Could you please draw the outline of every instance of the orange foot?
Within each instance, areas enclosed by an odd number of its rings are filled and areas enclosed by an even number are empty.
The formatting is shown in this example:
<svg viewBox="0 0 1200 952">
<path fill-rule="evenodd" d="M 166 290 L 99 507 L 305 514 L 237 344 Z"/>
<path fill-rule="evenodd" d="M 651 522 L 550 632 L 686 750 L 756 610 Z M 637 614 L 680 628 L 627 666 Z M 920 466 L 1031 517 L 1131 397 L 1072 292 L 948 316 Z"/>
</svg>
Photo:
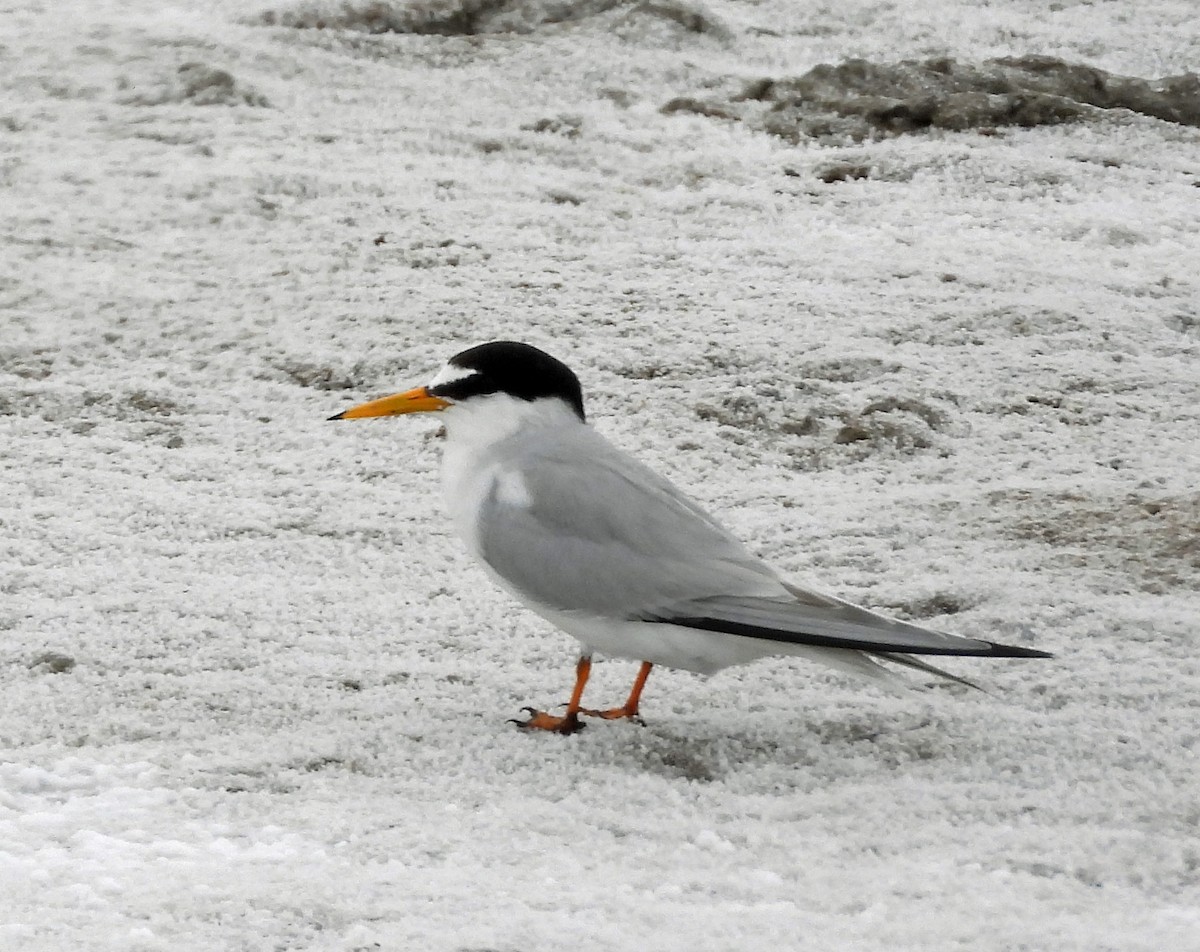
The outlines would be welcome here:
<svg viewBox="0 0 1200 952">
<path fill-rule="evenodd" d="M 608 720 L 628 719 L 644 727 L 644 723 L 636 708 L 630 709 L 626 706 L 617 708 L 613 708 L 605 710 L 581 709 L 579 713 L 591 717 L 595 717 Z"/>
<path fill-rule="evenodd" d="M 581 709 L 580 713 L 589 716 L 601 718 L 607 720 L 628 719 L 644 726 L 644 722 L 639 715 L 639 709 L 640 697 L 653 664 L 649 662 L 643 662 L 627 701 L 620 707 L 603 710 L 587 709 Z"/>
<path fill-rule="evenodd" d="M 567 736 L 583 729 L 587 726 L 579 720 L 577 713 L 571 711 L 562 716 L 557 716 L 529 707 L 525 707 L 521 709 L 531 715 L 527 720 L 521 721 L 514 719 L 509 721 L 524 730 L 538 730 L 556 732 Z"/>
</svg>

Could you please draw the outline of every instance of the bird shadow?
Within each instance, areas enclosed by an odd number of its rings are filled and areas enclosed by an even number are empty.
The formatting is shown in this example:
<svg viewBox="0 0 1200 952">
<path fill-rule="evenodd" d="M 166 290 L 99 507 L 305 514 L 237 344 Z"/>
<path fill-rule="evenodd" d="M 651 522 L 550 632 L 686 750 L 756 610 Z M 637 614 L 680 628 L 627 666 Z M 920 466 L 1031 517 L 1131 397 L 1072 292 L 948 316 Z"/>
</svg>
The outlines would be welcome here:
<svg viewBox="0 0 1200 952">
<path fill-rule="evenodd" d="M 800 724 L 766 723 L 752 727 L 732 729 L 718 723 L 704 722 L 681 729 L 669 724 L 622 724 L 599 743 L 585 744 L 589 758 L 598 765 L 699 783 L 718 782 L 756 766 L 776 768 L 810 768 L 826 766 L 832 761 L 867 758 L 886 768 L 950 756 L 954 743 L 951 732 L 927 713 L 900 720 L 893 716 L 860 716 L 852 719 L 811 721 Z"/>
</svg>

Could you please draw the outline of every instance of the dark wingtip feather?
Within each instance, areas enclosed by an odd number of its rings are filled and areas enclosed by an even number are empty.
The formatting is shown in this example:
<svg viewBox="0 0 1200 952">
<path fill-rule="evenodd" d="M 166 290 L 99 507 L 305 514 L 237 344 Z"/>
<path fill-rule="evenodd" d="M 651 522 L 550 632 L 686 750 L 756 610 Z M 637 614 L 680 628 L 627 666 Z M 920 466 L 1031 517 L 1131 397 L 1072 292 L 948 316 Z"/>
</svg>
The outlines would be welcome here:
<svg viewBox="0 0 1200 952">
<path fill-rule="evenodd" d="M 1039 650 L 962 638 L 962 644 L 949 644 L 945 646 L 914 645 L 908 646 L 891 644 L 885 645 L 866 637 L 847 637 L 756 625 L 728 618 L 701 616 L 653 618 L 659 622 L 687 627 L 791 644 L 838 648 L 896 655 L 930 655 L 953 656 L 1028 658 L 1052 658 L 1050 653 Z"/>
<path fill-rule="evenodd" d="M 995 657 L 1024 658 L 1054 658 L 1052 653 L 1040 650 L 1000 644 L 989 642 L 990 651 L 979 653 L 984 656 Z"/>
</svg>

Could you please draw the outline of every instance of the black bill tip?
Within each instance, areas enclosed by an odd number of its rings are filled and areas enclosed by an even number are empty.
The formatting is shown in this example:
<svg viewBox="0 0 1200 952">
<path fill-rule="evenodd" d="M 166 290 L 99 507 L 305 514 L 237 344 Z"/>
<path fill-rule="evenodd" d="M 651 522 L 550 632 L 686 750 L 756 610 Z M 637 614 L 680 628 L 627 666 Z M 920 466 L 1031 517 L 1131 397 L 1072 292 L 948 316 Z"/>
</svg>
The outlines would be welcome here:
<svg viewBox="0 0 1200 952">
<path fill-rule="evenodd" d="M 345 413 L 344 411 L 327 418 L 327 421 L 332 421 L 344 419 Z"/>
</svg>

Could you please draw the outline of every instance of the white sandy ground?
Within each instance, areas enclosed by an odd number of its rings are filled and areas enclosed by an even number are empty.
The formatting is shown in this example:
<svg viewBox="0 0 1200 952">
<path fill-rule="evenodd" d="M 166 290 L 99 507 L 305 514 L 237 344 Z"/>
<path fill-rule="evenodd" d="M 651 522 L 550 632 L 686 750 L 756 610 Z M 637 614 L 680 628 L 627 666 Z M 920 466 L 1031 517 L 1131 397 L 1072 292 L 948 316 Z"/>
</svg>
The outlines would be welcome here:
<svg viewBox="0 0 1200 952">
<path fill-rule="evenodd" d="M 727 34 L 692 34 L 663 17 L 625 10 L 520 36 L 376 36 L 249 26 L 247 4 L 73 1 L 0 7 L 0 589 L 0 949 L 9 950 L 943 950 L 1200 950 L 1200 542 L 1200 131 L 1121 113 L 1085 125 L 795 147 L 719 120 L 658 114 L 661 103 L 846 58 L 1047 53 L 1142 77 L 1200 70 L 1200 23 L 1192 3 L 712 3 Z M 646 726 L 601 723 L 574 737 L 523 735 L 506 722 L 523 704 L 565 701 L 575 646 L 497 592 L 448 535 L 437 497 L 436 421 L 324 422 L 352 402 L 423 381 L 460 346 L 503 335 L 546 346 L 579 369 L 599 428 L 686 487 L 781 569 L 848 597 L 963 633 L 1052 649 L 1055 661 L 950 661 L 992 693 L 933 687 L 897 697 L 794 661 L 767 661 L 709 678 L 656 670 L 645 697 Z M 843 419 L 889 398 L 935 409 L 936 429 L 901 407 L 899 440 L 835 444 Z M 270 105 L 203 105 L 182 95 L 179 65 L 221 69 Z M 590 701 L 618 702 L 635 666 L 600 665 Z M 841 159 L 873 166 L 872 178 L 825 185 L 815 172 Z"/>
</svg>

